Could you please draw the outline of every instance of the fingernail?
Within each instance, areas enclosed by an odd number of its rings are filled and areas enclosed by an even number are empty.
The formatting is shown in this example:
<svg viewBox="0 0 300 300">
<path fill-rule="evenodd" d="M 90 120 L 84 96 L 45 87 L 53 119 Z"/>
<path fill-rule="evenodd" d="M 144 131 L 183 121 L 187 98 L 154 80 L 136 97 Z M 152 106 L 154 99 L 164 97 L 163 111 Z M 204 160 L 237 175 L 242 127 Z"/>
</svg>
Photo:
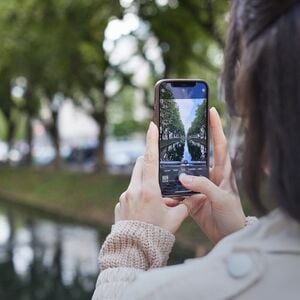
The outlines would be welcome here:
<svg viewBox="0 0 300 300">
<path fill-rule="evenodd" d="M 193 176 L 188 175 L 184 173 L 181 173 L 179 177 L 179 180 L 183 183 L 188 184 L 192 183 L 193 179 Z"/>
<path fill-rule="evenodd" d="M 155 127 L 154 123 L 151 121 L 148 128 L 148 131 L 152 131 Z"/>
</svg>

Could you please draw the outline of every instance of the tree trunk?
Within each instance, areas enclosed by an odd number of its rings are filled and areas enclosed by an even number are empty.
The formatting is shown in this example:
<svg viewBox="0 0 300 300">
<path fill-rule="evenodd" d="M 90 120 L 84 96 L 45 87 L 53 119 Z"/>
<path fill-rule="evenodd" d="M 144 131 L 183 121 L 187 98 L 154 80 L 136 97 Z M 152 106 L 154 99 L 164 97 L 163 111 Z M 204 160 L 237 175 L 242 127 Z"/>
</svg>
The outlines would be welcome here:
<svg viewBox="0 0 300 300">
<path fill-rule="evenodd" d="M 33 136 L 32 121 L 32 117 L 30 113 L 28 113 L 27 119 L 26 130 L 26 134 L 28 146 L 28 153 L 26 159 L 27 164 L 30 165 L 32 164 L 33 158 L 33 152 L 32 154 L 33 146 Z"/>
<path fill-rule="evenodd" d="M 15 220 L 14 215 L 12 209 L 13 208 L 8 208 L 7 211 L 7 216 L 10 232 L 9 230 L 8 245 L 8 250 L 9 260 L 12 261 L 13 257 L 14 244 L 15 234 Z"/>
<path fill-rule="evenodd" d="M 24 112 L 27 114 L 26 135 L 28 147 L 28 152 L 26 158 L 26 163 L 31 166 L 33 159 L 32 155 L 33 141 L 33 134 L 32 121 L 34 117 L 36 114 L 36 107 L 34 107 L 35 101 L 35 100 L 31 86 L 29 82 L 28 83 L 28 84 L 26 92 L 24 96 L 25 102 Z"/>
<path fill-rule="evenodd" d="M 6 140 L 8 147 L 9 151 L 10 150 L 13 144 L 13 141 L 15 133 L 15 124 L 11 119 L 10 117 L 6 117 L 7 127 L 7 131 Z"/>
<path fill-rule="evenodd" d="M 105 150 L 105 146 L 107 137 L 106 128 L 107 122 L 106 109 L 104 109 L 100 112 L 92 114 L 97 123 L 99 127 L 100 132 L 98 138 L 99 144 L 97 152 L 97 156 L 98 160 L 97 162 L 96 169 L 98 171 L 102 171 L 106 170 Z"/>
<path fill-rule="evenodd" d="M 60 169 L 62 164 L 62 161 L 60 155 L 60 140 L 58 126 L 58 116 L 59 112 L 57 111 L 52 111 L 52 123 L 49 127 L 49 133 L 51 136 L 52 141 L 55 149 L 55 158 L 53 164 L 56 169 Z"/>
</svg>

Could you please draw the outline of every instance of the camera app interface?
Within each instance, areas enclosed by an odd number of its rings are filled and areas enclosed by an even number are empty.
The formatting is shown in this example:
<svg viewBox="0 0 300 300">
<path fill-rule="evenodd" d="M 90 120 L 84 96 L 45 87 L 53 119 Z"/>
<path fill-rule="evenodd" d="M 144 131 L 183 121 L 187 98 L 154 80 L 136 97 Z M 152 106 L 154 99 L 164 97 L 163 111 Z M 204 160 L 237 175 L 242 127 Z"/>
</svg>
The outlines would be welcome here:
<svg viewBox="0 0 300 300">
<path fill-rule="evenodd" d="M 160 91 L 160 126 L 159 130 L 160 136 L 160 184 L 163 195 L 173 195 L 190 192 L 182 186 L 178 179 L 179 175 L 183 173 L 199 176 L 208 176 L 207 155 L 207 93 L 207 87 L 205 83 L 196 83 L 192 86 L 168 83 L 162 83 Z"/>
</svg>

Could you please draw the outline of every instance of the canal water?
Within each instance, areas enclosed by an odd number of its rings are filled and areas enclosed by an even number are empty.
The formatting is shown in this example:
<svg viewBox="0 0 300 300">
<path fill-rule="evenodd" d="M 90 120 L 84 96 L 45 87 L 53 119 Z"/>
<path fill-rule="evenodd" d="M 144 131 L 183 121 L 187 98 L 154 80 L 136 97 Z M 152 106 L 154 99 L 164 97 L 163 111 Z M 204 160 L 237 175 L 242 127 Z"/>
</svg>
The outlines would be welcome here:
<svg viewBox="0 0 300 300">
<path fill-rule="evenodd" d="M 161 160 L 164 161 L 180 161 L 178 162 L 185 161 L 189 162 L 194 161 L 200 161 L 205 159 L 205 155 L 206 149 L 205 144 L 201 144 L 200 140 L 194 139 L 185 139 L 185 141 L 174 141 L 173 143 L 169 144 L 161 149 L 161 154 L 160 152 Z"/>
<path fill-rule="evenodd" d="M 64 221 L 52 219 L 39 213 L 29 211 L 5 204 L 0 204 L 0 299 L 58 299 L 91 299 L 98 271 L 97 258 L 100 246 L 101 235 L 97 229 Z"/>
<path fill-rule="evenodd" d="M 186 161 L 190 162 L 192 159 L 192 157 L 189 150 L 188 144 L 188 140 L 186 138 L 185 140 L 184 149 L 183 160 Z"/>
<path fill-rule="evenodd" d="M 0 300 L 36 300 L 53 299 L 57 300 L 78 299 L 83 300 L 91 298 L 99 271 L 97 261 L 100 246 L 108 232 L 109 228 L 94 228 L 68 220 L 57 219 L 56 217 L 47 215 L 39 211 L 34 211 L 10 204 L 0 202 Z M 169 264 L 182 263 L 186 258 L 194 256 L 193 251 L 176 245 L 172 253 Z"/>
</svg>

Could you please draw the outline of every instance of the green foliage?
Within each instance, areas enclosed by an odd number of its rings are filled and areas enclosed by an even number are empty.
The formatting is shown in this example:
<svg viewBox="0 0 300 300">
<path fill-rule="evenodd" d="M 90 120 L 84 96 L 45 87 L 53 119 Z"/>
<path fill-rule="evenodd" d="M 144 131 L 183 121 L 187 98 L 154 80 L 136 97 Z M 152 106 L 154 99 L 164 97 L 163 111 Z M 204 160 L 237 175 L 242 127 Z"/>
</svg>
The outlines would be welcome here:
<svg viewBox="0 0 300 300">
<path fill-rule="evenodd" d="M 1 112 L 0 110 L 0 139 L 3 140 L 5 139 L 6 131 L 6 124 L 5 119 L 2 113 Z"/>
<path fill-rule="evenodd" d="M 39 117 L 41 103 L 47 104 L 52 108 L 53 100 L 58 93 L 70 98 L 80 106 L 88 100 L 93 108 L 91 114 L 99 124 L 107 121 L 117 129 L 120 123 L 128 124 L 122 134 L 141 128 L 135 125 L 134 108 L 119 120 L 110 123 L 111 119 L 106 113 L 117 94 L 108 97 L 105 90 L 108 80 L 115 78 L 121 82 L 120 97 L 126 97 L 123 88 L 129 86 L 136 90 L 142 89 L 134 83 L 133 76 L 137 70 L 129 72 L 123 70 L 122 65 L 115 65 L 110 60 L 110 53 L 104 52 L 105 29 L 112 18 L 120 18 L 128 12 L 137 14 L 145 27 L 129 34 L 137 43 L 136 56 L 142 57 L 149 65 L 150 71 L 148 85 L 143 88 L 145 103 L 151 107 L 152 102 L 147 91 L 152 90 L 154 82 L 162 77 L 173 77 L 202 78 L 207 80 L 211 87 L 211 104 L 222 110 L 222 104 L 216 102 L 218 91 L 218 74 L 222 65 L 222 50 L 224 43 L 225 16 L 228 6 L 227 1 L 204 0 L 192 0 L 170 1 L 165 5 L 159 5 L 157 1 L 147 0 L 134 0 L 129 8 L 121 8 L 119 1 L 99 0 L 51 0 L 47 1 L 33 0 L 11 0 L 0 2 L 0 37 L 2 44 L 0 51 L 0 109 L 7 124 L 17 123 L 13 111 L 18 110 L 30 118 Z M 152 37 L 156 39 L 164 67 L 163 71 L 156 69 L 154 60 L 149 57 L 146 47 Z M 16 100 L 11 97 L 11 87 L 19 77 L 27 78 L 23 97 Z M 121 134 L 119 129 L 112 131 L 117 134 Z M 173 121 L 178 123 L 175 113 Z M 181 126 L 177 124 L 178 135 Z M 129 101 L 134 102 L 134 96 Z"/>
<path fill-rule="evenodd" d="M 137 132 L 145 132 L 149 123 L 147 119 L 142 120 L 141 117 L 137 118 L 135 116 L 140 108 L 136 106 L 139 104 L 134 101 L 135 96 L 133 87 L 128 86 L 123 87 L 121 92 L 120 92 L 114 97 L 110 103 L 108 113 L 108 117 L 110 121 L 111 133 L 114 136 L 120 138 L 127 137 Z"/>
<path fill-rule="evenodd" d="M 194 137 L 199 138 L 202 132 L 203 134 L 205 133 L 206 123 L 206 101 L 203 101 L 203 103 L 197 107 L 195 114 L 195 117 L 191 124 L 191 126 L 188 131 L 188 137 L 190 138 Z"/>
<path fill-rule="evenodd" d="M 185 136 L 184 126 L 182 121 L 180 117 L 179 109 L 176 103 L 173 99 L 163 98 L 162 100 L 161 98 L 160 109 L 160 128 L 161 140 L 180 139 L 184 138 Z"/>
<path fill-rule="evenodd" d="M 162 51 L 165 68 L 164 73 L 159 77 L 168 78 L 198 78 L 206 80 L 211 87 L 210 92 L 211 105 L 222 107 L 222 105 L 216 101 L 218 98 L 218 82 L 220 70 L 222 66 L 222 55 L 226 25 L 225 17 L 228 10 L 228 1 L 204 0 L 191 0 L 169 1 L 169 4 L 162 6 L 155 1 L 148 0 L 136 1 L 138 9 L 139 16 L 150 24 L 150 29 L 156 38 Z"/>
<path fill-rule="evenodd" d="M 115 137 L 127 137 L 136 132 L 143 132 L 146 130 L 147 124 L 144 122 L 139 122 L 135 120 L 131 119 L 126 119 L 128 120 L 124 120 L 121 122 L 113 125 L 113 132 L 112 132 Z"/>
</svg>

